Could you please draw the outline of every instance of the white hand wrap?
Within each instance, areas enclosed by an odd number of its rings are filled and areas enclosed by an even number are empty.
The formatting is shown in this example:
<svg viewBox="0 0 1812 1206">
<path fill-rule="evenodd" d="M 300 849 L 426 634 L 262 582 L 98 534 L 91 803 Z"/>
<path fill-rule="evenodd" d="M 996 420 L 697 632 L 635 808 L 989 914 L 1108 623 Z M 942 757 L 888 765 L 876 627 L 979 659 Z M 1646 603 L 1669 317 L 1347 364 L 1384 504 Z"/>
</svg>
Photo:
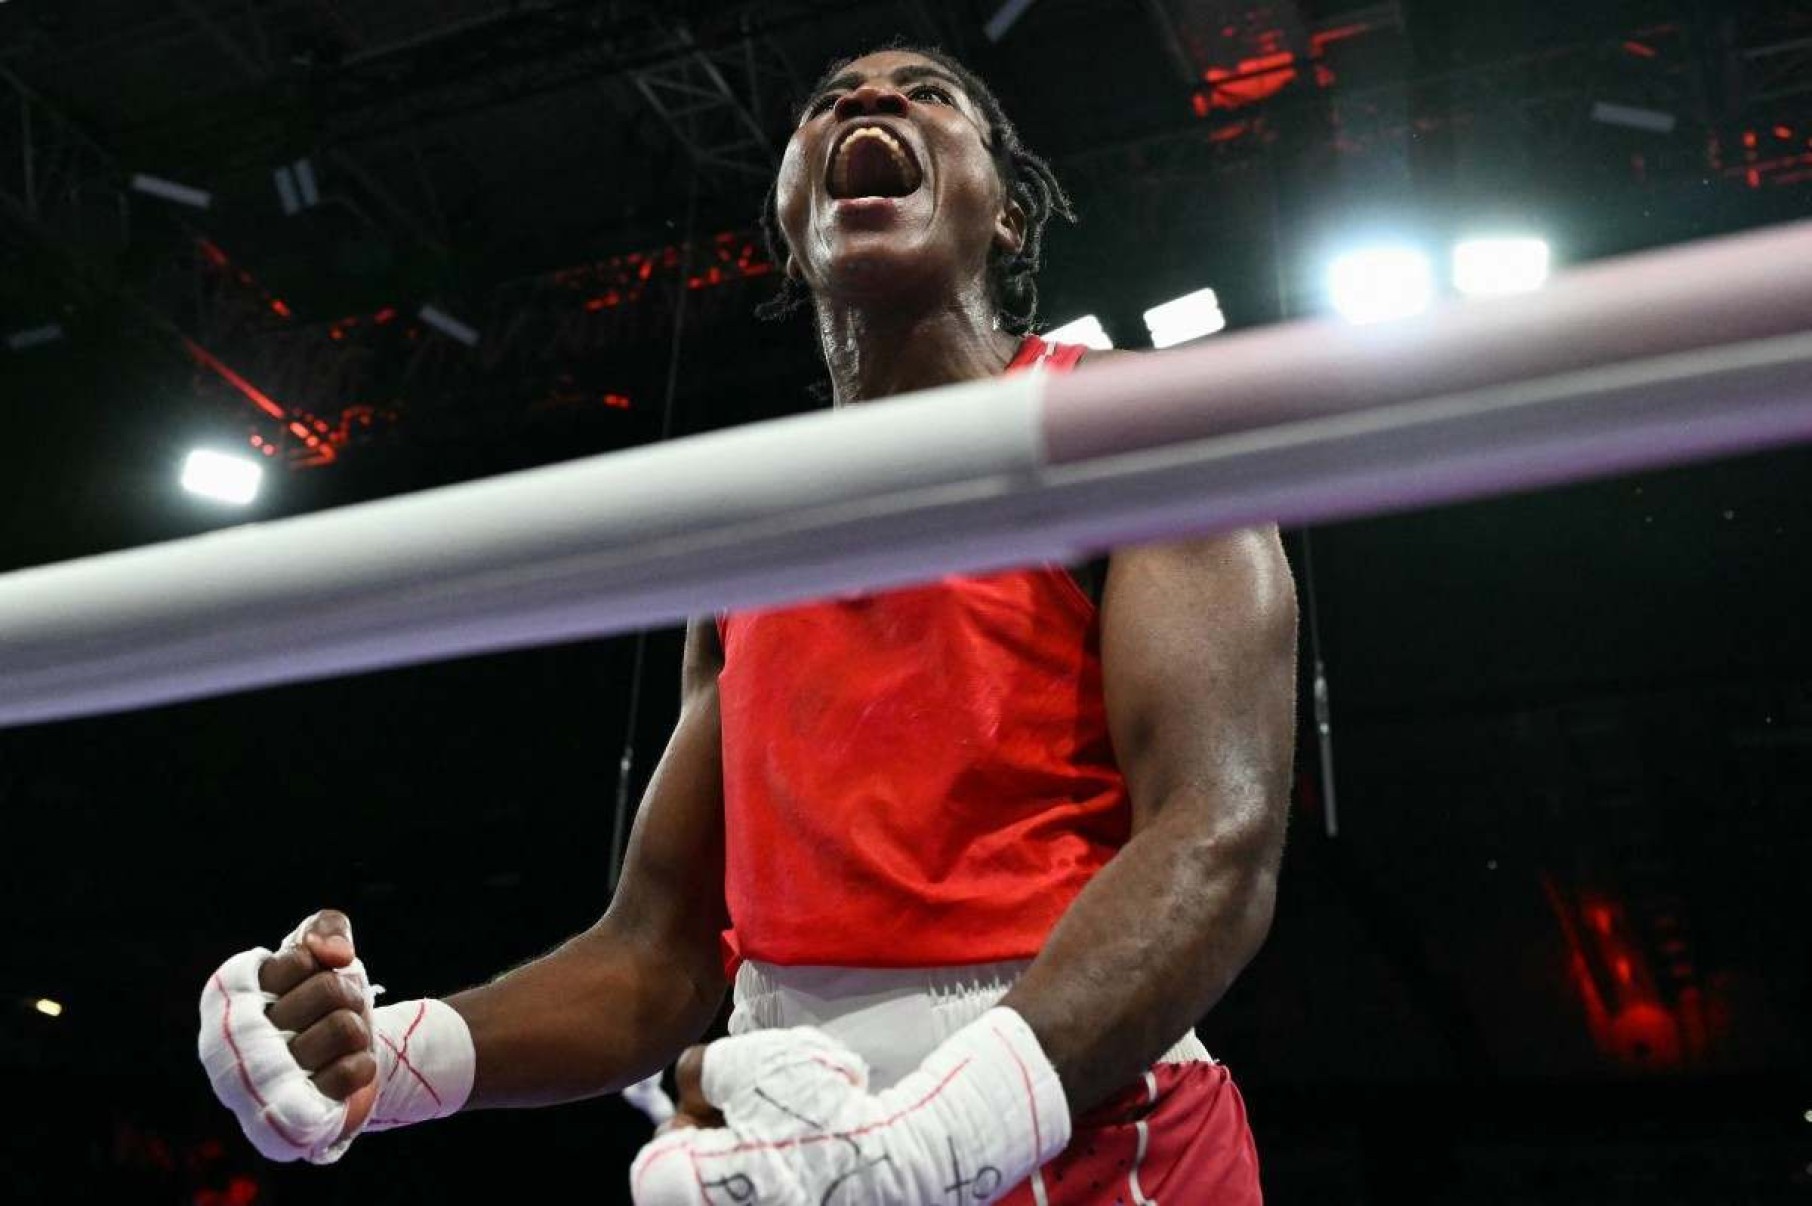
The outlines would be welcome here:
<svg viewBox="0 0 1812 1206">
<path fill-rule="evenodd" d="M 360 1131 L 386 1129 L 448 1115 L 461 1108 L 470 1094 L 476 1059 L 468 1027 L 456 1012 L 439 1000 L 406 1001 L 371 1011 L 376 993 L 358 959 L 336 973 L 354 983 L 366 1001 L 379 1089 L 369 1116 L 358 1130 L 343 1136 L 348 1106 L 323 1095 L 289 1050 L 290 1033 L 279 1030 L 266 1016 L 266 1006 L 277 998 L 259 988 L 258 973 L 273 952 L 259 947 L 229 958 L 210 978 L 201 995 L 198 1052 L 217 1097 L 236 1115 L 244 1132 L 260 1153 L 276 1161 L 303 1159 L 322 1164 L 337 1161 Z M 287 938 L 279 949 L 298 947 L 311 918 Z"/>
<path fill-rule="evenodd" d="M 997 1006 L 944 1042 L 912 1073 L 884 1093 L 868 1093 L 866 1066 L 857 1054 L 812 1027 L 763 1032 L 718 1041 L 707 1048 L 702 1073 L 703 1095 L 725 1115 L 725 1128 L 675 1130 L 646 1145 L 631 1168 L 632 1193 L 636 1206 L 721 1206 L 724 1202 L 765 1206 L 827 1206 L 836 1202 L 912 1206 L 950 1201 L 989 1202 L 1005 1194 L 1067 1145 L 1072 1124 L 1058 1077 L 1030 1029 L 1014 1011 Z"/>
<path fill-rule="evenodd" d="M 622 1089 L 621 1096 L 657 1126 L 671 1119 L 676 1114 L 676 1107 L 662 1085 L 662 1077 L 659 1072 Z"/>
</svg>

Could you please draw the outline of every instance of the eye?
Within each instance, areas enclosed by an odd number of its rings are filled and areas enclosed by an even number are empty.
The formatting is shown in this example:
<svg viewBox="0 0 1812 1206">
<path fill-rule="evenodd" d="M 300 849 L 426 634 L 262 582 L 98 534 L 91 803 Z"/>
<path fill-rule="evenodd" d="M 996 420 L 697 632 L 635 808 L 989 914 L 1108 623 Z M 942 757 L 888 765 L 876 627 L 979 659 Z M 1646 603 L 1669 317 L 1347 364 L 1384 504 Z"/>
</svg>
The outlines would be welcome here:
<svg viewBox="0 0 1812 1206">
<path fill-rule="evenodd" d="M 819 116 L 833 107 L 839 98 L 840 94 L 835 92 L 828 92 L 819 95 L 810 102 L 804 111 L 802 120 L 808 119 Z"/>
<path fill-rule="evenodd" d="M 912 88 L 909 93 L 909 98 L 915 101 L 922 101 L 928 98 L 942 104 L 953 105 L 954 101 L 948 90 L 936 84 L 923 83 Z"/>
</svg>

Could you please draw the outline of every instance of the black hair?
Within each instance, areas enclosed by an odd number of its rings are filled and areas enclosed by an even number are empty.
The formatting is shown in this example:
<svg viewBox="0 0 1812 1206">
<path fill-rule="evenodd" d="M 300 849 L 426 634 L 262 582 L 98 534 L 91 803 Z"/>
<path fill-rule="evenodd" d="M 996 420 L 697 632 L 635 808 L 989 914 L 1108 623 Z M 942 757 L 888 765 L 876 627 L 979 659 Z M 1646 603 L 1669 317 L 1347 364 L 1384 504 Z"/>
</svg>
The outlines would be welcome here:
<svg viewBox="0 0 1812 1206">
<path fill-rule="evenodd" d="M 1048 162 L 1028 149 L 992 91 L 977 74 L 940 49 L 893 44 L 879 49 L 915 54 L 934 62 L 958 81 L 983 118 L 995 166 L 1008 196 L 1020 206 L 1027 219 L 1023 241 L 1017 252 L 991 252 L 989 275 L 1002 326 L 1014 335 L 1032 332 L 1037 314 L 1036 274 L 1040 270 L 1045 229 L 1053 214 L 1075 222 L 1073 206 Z M 806 306 L 810 292 L 795 279 L 783 274 L 780 291 L 756 309 L 762 318 L 782 318 Z M 768 252 L 775 265 L 784 265 L 788 250 L 777 219 L 777 180 L 769 187 L 761 212 L 761 228 Z M 832 62 L 806 96 L 812 97 L 859 55 Z"/>
</svg>

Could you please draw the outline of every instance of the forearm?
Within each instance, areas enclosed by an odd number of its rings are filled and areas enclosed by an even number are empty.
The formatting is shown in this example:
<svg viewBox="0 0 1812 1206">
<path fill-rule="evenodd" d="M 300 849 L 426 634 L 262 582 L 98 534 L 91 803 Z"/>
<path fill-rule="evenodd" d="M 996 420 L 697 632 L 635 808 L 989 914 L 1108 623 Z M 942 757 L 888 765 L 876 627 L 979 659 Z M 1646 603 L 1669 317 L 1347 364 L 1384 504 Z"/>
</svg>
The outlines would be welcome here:
<svg viewBox="0 0 1812 1206">
<path fill-rule="evenodd" d="M 466 1108 L 547 1105 L 613 1092 L 666 1065 L 709 1027 L 725 991 L 721 973 L 713 966 L 684 967 L 671 948 L 631 934 L 607 920 L 541 957 L 489 983 L 447 998 L 470 1028 L 476 1055 L 476 1079 Z"/>
<path fill-rule="evenodd" d="M 1081 893 L 1050 936 L 1043 951 L 1003 1002 L 1025 1018 L 1060 1074 L 1073 1113 L 1082 1113 L 1134 1079 L 1218 1001 L 1265 940 L 1272 915 L 1281 835 L 1249 825 L 1204 834 L 1188 822 L 1200 811 L 1179 800 L 1124 847 Z"/>
</svg>

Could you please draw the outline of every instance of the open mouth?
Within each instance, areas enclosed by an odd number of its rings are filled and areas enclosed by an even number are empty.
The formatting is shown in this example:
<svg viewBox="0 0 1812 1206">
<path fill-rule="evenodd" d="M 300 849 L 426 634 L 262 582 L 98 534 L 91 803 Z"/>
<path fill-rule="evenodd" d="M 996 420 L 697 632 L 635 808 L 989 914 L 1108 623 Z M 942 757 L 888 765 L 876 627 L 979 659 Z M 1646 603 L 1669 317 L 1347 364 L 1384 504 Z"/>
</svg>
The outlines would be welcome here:
<svg viewBox="0 0 1812 1206">
<path fill-rule="evenodd" d="M 841 138 L 832 151 L 826 189 L 833 200 L 870 197 L 893 198 L 906 196 L 917 190 L 923 181 L 923 172 L 911 148 L 880 125 L 863 125 L 855 128 Z"/>
</svg>

